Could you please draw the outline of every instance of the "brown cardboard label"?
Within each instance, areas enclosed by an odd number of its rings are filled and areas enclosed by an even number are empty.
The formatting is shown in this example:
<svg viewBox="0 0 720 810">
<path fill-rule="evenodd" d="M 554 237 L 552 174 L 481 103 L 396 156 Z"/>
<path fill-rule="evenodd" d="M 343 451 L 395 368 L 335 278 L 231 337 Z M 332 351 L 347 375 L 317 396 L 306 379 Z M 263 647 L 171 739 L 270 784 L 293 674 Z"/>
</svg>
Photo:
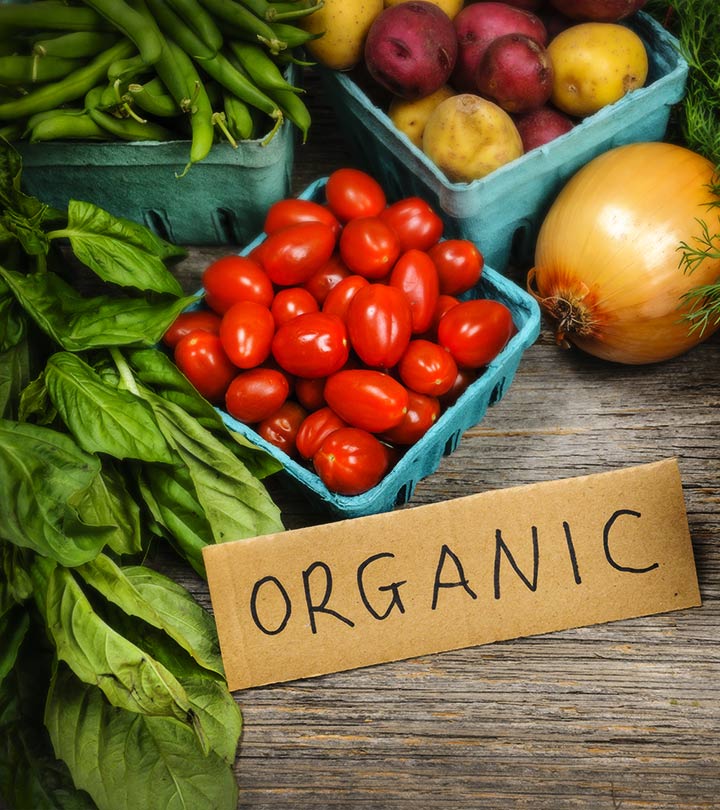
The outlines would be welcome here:
<svg viewBox="0 0 720 810">
<path fill-rule="evenodd" d="M 228 683 L 231 690 L 296 679 L 495 641 L 701 605 L 678 465 L 671 459 L 610 472 L 483 493 L 433 504 L 207 547 L 203 552 Z"/>
</svg>

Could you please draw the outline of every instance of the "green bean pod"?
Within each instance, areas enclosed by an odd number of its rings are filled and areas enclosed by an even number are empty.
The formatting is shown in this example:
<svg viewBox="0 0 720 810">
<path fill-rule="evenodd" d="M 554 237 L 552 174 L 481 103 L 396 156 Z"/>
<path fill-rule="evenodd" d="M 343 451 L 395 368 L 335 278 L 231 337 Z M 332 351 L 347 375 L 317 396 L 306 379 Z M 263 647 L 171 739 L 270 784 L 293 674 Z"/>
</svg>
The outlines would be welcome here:
<svg viewBox="0 0 720 810">
<path fill-rule="evenodd" d="M 7 86 L 19 86 L 45 83 L 62 79 L 83 64 L 82 60 L 51 56 L 45 57 L 29 54 L 11 55 L 0 57 L 0 84 Z"/>
<path fill-rule="evenodd" d="M 151 115 L 162 118 L 179 116 L 183 113 L 175 100 L 167 91 L 160 79 L 157 77 L 143 84 L 131 83 L 128 87 L 128 92 L 139 109 Z"/>
<path fill-rule="evenodd" d="M 77 116 L 85 114 L 85 107 L 61 107 L 36 113 L 28 118 L 26 124 L 26 128 L 28 131 L 34 128 L 42 122 L 50 118 L 60 115 Z"/>
<path fill-rule="evenodd" d="M 312 33 L 291 24 L 280 22 L 272 22 L 270 25 L 276 37 L 285 44 L 288 49 L 292 49 L 300 47 L 310 41 L 321 37 L 323 33 Z"/>
<path fill-rule="evenodd" d="M 235 40 L 228 43 L 230 50 L 249 77 L 259 88 L 266 91 L 275 90 L 286 90 L 296 92 L 302 92 L 301 88 L 293 86 L 286 80 L 277 64 L 264 48 L 253 43 L 243 42 Z"/>
<path fill-rule="evenodd" d="M 287 90 L 274 90 L 270 92 L 272 97 L 278 104 L 283 113 L 300 131 L 302 135 L 302 143 L 306 142 L 311 123 L 311 116 L 308 108 L 302 99 L 294 92 Z"/>
<path fill-rule="evenodd" d="M 153 65 L 160 57 L 163 44 L 152 27 L 147 26 L 142 16 L 131 6 L 123 0 L 83 0 L 86 4 L 108 20 L 118 30 L 134 43 L 146 64 Z"/>
<path fill-rule="evenodd" d="M 173 10 L 196 34 L 214 54 L 223 47 L 223 35 L 214 18 L 198 0 L 166 0 Z"/>
<path fill-rule="evenodd" d="M 70 6 L 59 0 L 34 0 L 29 3 L 0 3 L 0 30 L 7 31 L 15 29 L 37 31 L 39 21 L 42 21 L 42 28 L 46 30 L 77 31 L 113 31 L 113 26 L 93 9 L 85 6 Z"/>
<path fill-rule="evenodd" d="M 270 21 L 279 21 L 297 19 L 307 16 L 324 7 L 324 0 L 295 0 L 295 2 L 270 2 L 271 12 Z"/>
<path fill-rule="evenodd" d="M 45 57 L 84 58 L 92 57 L 112 46 L 118 39 L 117 35 L 111 32 L 93 31 L 74 31 L 49 38 L 45 38 L 35 41 L 32 49 L 34 54 Z"/>
<path fill-rule="evenodd" d="M 123 38 L 112 47 L 100 54 L 88 63 L 57 82 L 52 82 L 36 88 L 26 95 L 10 101 L 0 103 L 0 120 L 11 120 L 28 117 L 34 113 L 54 108 L 81 98 L 99 82 L 105 80 L 108 67 L 116 60 L 130 56 L 135 49 L 133 43 Z"/>
<path fill-rule="evenodd" d="M 141 76 L 146 74 L 151 68 L 140 54 L 135 54 L 127 58 L 116 60 L 108 66 L 107 75 L 108 81 L 112 83 L 116 81 L 127 82 L 134 80 Z"/>
<path fill-rule="evenodd" d="M 100 109 L 99 105 L 103 90 L 103 87 L 96 87 L 86 95 L 85 103 L 88 115 L 100 127 L 115 138 L 126 141 L 164 141 L 173 139 L 175 135 L 172 131 L 154 122 L 141 122 L 133 118 L 118 118 Z"/>
<path fill-rule="evenodd" d="M 279 38 L 269 24 L 240 3 L 233 0 L 200 0 L 203 4 L 214 17 L 228 24 L 223 28 L 231 27 L 231 31 L 241 35 L 245 38 L 255 42 L 260 42 L 266 45 L 272 53 L 277 53 L 285 49 L 288 45 Z"/>
<path fill-rule="evenodd" d="M 252 114 L 249 106 L 232 94 L 226 91 L 223 94 L 223 107 L 226 117 L 226 121 L 228 128 L 233 136 L 238 140 L 247 140 L 252 137 L 254 130 L 254 123 Z"/>
<path fill-rule="evenodd" d="M 211 58 L 217 53 L 217 49 L 210 47 L 176 12 L 170 3 L 165 0 L 147 0 L 148 7 L 164 36 L 171 38 L 178 45 L 190 56 L 195 59 L 206 59 Z"/>
<path fill-rule="evenodd" d="M 109 136 L 108 131 L 98 125 L 87 112 L 80 115 L 59 113 L 54 116 L 43 119 L 29 130 L 29 139 L 30 143 L 61 140 L 108 140 Z"/>
<path fill-rule="evenodd" d="M 13 121 L 0 126 L 0 138 L 10 142 L 18 141 L 23 137 L 25 130 L 25 124 L 21 121 Z"/>
</svg>

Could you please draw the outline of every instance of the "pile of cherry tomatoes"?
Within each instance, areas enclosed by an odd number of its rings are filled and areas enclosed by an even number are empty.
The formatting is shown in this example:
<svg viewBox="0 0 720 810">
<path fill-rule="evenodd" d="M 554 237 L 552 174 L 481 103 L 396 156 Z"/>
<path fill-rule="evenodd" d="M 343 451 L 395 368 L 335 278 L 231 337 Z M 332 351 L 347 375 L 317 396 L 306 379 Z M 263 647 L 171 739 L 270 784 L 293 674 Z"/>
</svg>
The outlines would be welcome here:
<svg viewBox="0 0 720 810">
<path fill-rule="evenodd" d="M 262 241 L 246 256 L 228 255 L 210 264 L 203 273 L 204 308 L 184 312 L 167 331 L 164 340 L 173 351 L 176 364 L 201 394 L 292 457 L 308 463 L 331 492 L 354 496 L 376 485 L 406 447 L 416 442 L 501 350 L 516 331 L 509 308 L 491 299 L 460 300 L 462 295 L 476 286 L 483 270 L 483 256 L 469 239 L 442 239 L 443 222 L 429 204 L 415 196 L 389 204 L 379 182 L 358 169 L 342 168 L 328 176 L 324 203 L 302 198 L 281 199 L 268 209 Z"/>
</svg>

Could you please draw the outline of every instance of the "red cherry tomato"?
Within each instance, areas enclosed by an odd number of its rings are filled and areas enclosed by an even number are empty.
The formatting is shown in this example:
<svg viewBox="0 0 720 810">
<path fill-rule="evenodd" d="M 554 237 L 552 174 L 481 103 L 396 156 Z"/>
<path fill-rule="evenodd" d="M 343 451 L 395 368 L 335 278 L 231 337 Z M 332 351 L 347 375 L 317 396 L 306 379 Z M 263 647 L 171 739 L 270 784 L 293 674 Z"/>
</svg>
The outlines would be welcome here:
<svg viewBox="0 0 720 810">
<path fill-rule="evenodd" d="M 223 316 L 220 328 L 220 338 L 227 354 L 235 365 L 243 369 L 251 368 L 259 365 L 265 361 L 269 355 L 275 328 L 275 322 L 268 307 L 253 301 L 240 301 L 232 306 Z"/>
<path fill-rule="evenodd" d="M 339 370 L 348 359 L 349 349 L 346 326 L 339 317 L 320 312 L 310 312 L 296 317 L 279 327 L 272 341 L 272 353 L 277 363 L 291 374 L 306 378 L 324 377 Z"/>
<path fill-rule="evenodd" d="M 273 300 L 270 309 L 277 327 L 298 315 L 319 310 L 318 304 L 314 297 L 305 289 L 301 287 L 289 287 L 278 290 Z"/>
<path fill-rule="evenodd" d="M 259 263 L 253 259 L 245 256 L 234 255 L 220 258 L 207 267 L 202 276 L 202 282 L 205 292 L 206 304 L 217 313 L 224 314 L 235 302 L 248 300 L 269 306 L 274 293 L 272 282 Z"/>
<path fill-rule="evenodd" d="M 480 279 L 484 265 L 484 258 L 476 246 L 471 241 L 462 239 L 453 239 L 435 244 L 428 252 L 436 267 L 439 277 L 441 294 L 454 295 L 459 295 L 473 288 Z"/>
<path fill-rule="evenodd" d="M 327 207 L 311 200 L 296 198 L 285 198 L 277 201 L 270 206 L 266 215 L 263 229 L 268 234 L 300 222 L 313 221 L 322 222 L 330 226 L 337 237 L 340 230 L 340 223 L 332 212 Z"/>
<path fill-rule="evenodd" d="M 452 354 L 459 367 L 479 368 L 487 364 L 501 351 L 515 331 L 511 313 L 505 305 L 497 301 L 486 299 L 478 299 L 462 302 L 453 307 L 442 316 L 438 325 L 438 342 Z"/>
<path fill-rule="evenodd" d="M 438 398 L 416 392 L 410 391 L 407 411 L 403 419 L 399 424 L 382 435 L 383 439 L 396 445 L 407 446 L 414 444 L 434 425 L 441 413 L 441 406 Z"/>
<path fill-rule="evenodd" d="M 412 318 L 410 305 L 402 291 L 397 288 L 383 284 L 375 283 L 359 289 L 351 301 L 348 309 L 346 322 L 351 345 L 361 360 L 370 367 L 389 369 L 397 363 L 406 349 L 412 334 Z"/>
<path fill-rule="evenodd" d="M 343 495 L 351 496 L 360 494 L 376 486 L 388 470 L 390 458 L 388 450 L 377 438 L 367 431 L 351 427 L 344 427 L 334 431 L 327 436 L 313 457 L 313 465 L 319 477 L 330 491 Z"/>
<path fill-rule="evenodd" d="M 347 267 L 340 256 L 336 251 L 328 261 L 307 280 L 303 285 L 313 296 L 321 307 L 330 292 L 341 280 L 351 275 L 351 271 Z"/>
<path fill-rule="evenodd" d="M 302 284 L 306 281 L 329 260 L 334 250 L 336 242 L 335 233 L 329 224 L 316 221 L 305 221 L 290 225 L 268 235 L 263 244 L 260 254 L 264 269 L 272 282 L 280 286 L 293 286 Z"/>
<path fill-rule="evenodd" d="M 324 393 L 325 377 L 319 377 L 317 378 L 298 378 L 295 380 L 294 393 L 297 400 L 307 411 L 311 412 L 320 409 L 325 405 Z"/>
<path fill-rule="evenodd" d="M 330 376 L 325 384 L 325 398 L 328 405 L 345 421 L 350 425 L 364 429 L 372 433 L 381 433 L 395 426 L 402 420 L 408 404 L 408 393 L 402 384 L 385 373 L 371 369 L 350 369 L 340 371 Z"/>
<path fill-rule="evenodd" d="M 335 430 L 348 426 L 330 407 L 323 407 L 309 414 L 303 421 L 298 431 L 296 439 L 296 446 L 300 456 L 309 459 L 315 454 L 326 437 Z"/>
<path fill-rule="evenodd" d="M 197 330 L 182 338 L 175 347 L 174 358 L 178 367 L 200 394 L 213 404 L 222 401 L 226 390 L 238 370 L 228 357 L 218 336 L 204 331 Z"/>
<path fill-rule="evenodd" d="M 386 195 L 378 181 L 368 174 L 360 170 L 352 168 L 340 168 L 331 173 L 327 180 L 325 192 L 328 206 L 338 219 L 343 223 L 355 218 L 373 216 L 377 215 L 386 207 Z"/>
<path fill-rule="evenodd" d="M 235 419 L 248 424 L 258 422 L 272 415 L 287 399 L 290 389 L 286 376 L 278 370 L 266 367 L 257 367 L 242 372 L 235 377 L 228 387 L 225 396 L 226 409 Z"/>
<path fill-rule="evenodd" d="M 415 249 L 411 249 L 401 255 L 392 270 L 388 284 L 401 290 L 407 299 L 410 306 L 412 318 L 412 333 L 417 334 L 422 333 L 429 329 L 432 325 L 439 293 L 439 282 L 435 266 L 426 252 Z"/>
<path fill-rule="evenodd" d="M 170 348 L 174 348 L 180 340 L 192 331 L 198 330 L 219 334 L 220 316 L 213 311 L 205 309 L 198 309 L 184 312 L 177 317 L 166 331 L 163 337 L 163 342 Z"/>
<path fill-rule="evenodd" d="M 410 342 L 397 367 L 398 375 L 405 386 L 413 391 L 436 397 L 441 396 L 449 391 L 453 384 L 457 375 L 457 365 L 452 355 L 445 349 L 438 344 L 425 339 L 417 339 Z"/>
<path fill-rule="evenodd" d="M 444 294 L 440 294 L 437 301 L 430 330 L 436 333 L 439 322 L 443 315 L 450 309 L 460 302 L 460 299 L 454 296 Z"/>
<path fill-rule="evenodd" d="M 292 400 L 287 400 L 275 412 L 260 422 L 256 427 L 256 432 L 268 442 L 292 457 L 297 455 L 296 446 L 296 439 L 299 428 L 306 416 L 306 411 L 297 403 Z"/>
<path fill-rule="evenodd" d="M 347 318 L 347 312 L 351 302 L 358 290 L 371 284 L 365 277 L 355 274 L 353 274 L 342 280 L 329 292 L 322 306 L 322 311 L 331 314 L 335 314 L 345 321 Z"/>
<path fill-rule="evenodd" d="M 444 228 L 443 221 L 426 201 L 418 197 L 409 197 L 400 200 L 390 205 L 380 214 L 380 218 L 394 230 L 399 238 L 402 252 L 413 248 L 426 251 L 438 242 L 442 235 Z"/>
<path fill-rule="evenodd" d="M 371 280 L 376 280 L 384 277 L 389 273 L 400 254 L 400 242 L 394 231 L 378 217 L 366 217 L 350 220 L 344 227 L 339 240 L 339 249 L 341 257 L 350 270 Z"/>
<path fill-rule="evenodd" d="M 447 393 L 439 397 L 442 408 L 445 409 L 454 404 L 473 382 L 478 379 L 478 372 L 476 369 L 458 368 L 458 372 L 452 386 Z"/>
</svg>

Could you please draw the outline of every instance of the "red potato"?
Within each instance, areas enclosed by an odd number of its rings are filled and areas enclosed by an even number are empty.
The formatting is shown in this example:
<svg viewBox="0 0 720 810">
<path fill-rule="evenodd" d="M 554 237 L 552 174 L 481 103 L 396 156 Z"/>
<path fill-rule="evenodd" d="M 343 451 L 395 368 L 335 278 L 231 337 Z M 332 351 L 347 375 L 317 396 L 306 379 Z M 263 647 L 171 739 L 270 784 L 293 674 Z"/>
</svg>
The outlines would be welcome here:
<svg viewBox="0 0 720 810">
<path fill-rule="evenodd" d="M 538 16 L 533 13 L 502 2 L 475 2 L 465 7 L 453 20 L 458 42 L 457 58 L 449 83 L 459 92 L 477 92 L 476 81 L 478 65 L 490 43 L 495 39 L 506 34 L 523 34 L 532 38 L 544 46 L 547 44 L 547 32 L 544 25 Z"/>
<path fill-rule="evenodd" d="M 385 9 L 374 20 L 367 35 L 364 52 L 366 68 L 373 79 L 380 85 L 398 97 L 410 100 L 422 98 L 434 92 L 446 83 L 455 65 L 458 47 L 455 31 L 452 21 L 442 9 L 430 2 L 419 1 L 402 3 Z"/>
<path fill-rule="evenodd" d="M 550 106 L 543 106 L 532 111 L 515 116 L 514 120 L 522 141 L 524 150 L 526 152 L 545 144 L 573 129 L 574 124 L 573 120 L 563 113 Z"/>
<path fill-rule="evenodd" d="M 625 18 L 638 11 L 646 4 L 646 0 L 550 0 L 550 4 L 557 10 L 569 17 L 578 21 L 615 22 Z"/>
<path fill-rule="evenodd" d="M 551 61 L 545 48 L 532 38 L 521 34 L 508 34 L 497 38 L 488 47 L 479 64 L 476 80 L 479 93 L 495 102 L 509 113 L 524 113 L 543 106 L 549 99 L 552 93 L 554 75 Z"/>
</svg>

